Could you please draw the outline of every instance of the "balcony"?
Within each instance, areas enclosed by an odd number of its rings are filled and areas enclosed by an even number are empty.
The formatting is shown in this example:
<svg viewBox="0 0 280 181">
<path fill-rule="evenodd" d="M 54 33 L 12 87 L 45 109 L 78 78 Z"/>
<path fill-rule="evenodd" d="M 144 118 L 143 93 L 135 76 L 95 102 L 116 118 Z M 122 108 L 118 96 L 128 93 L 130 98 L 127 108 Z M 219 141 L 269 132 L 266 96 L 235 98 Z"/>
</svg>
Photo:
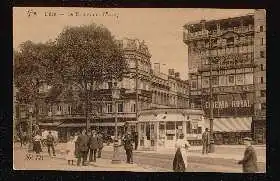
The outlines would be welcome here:
<svg viewBox="0 0 280 181">
<path fill-rule="evenodd" d="M 184 32 L 183 35 L 183 39 L 185 43 L 187 43 L 194 40 L 206 38 L 209 38 L 209 36 L 214 37 L 220 36 L 226 33 L 231 31 L 232 32 L 240 34 L 247 33 L 252 33 L 254 32 L 254 28 L 253 25 L 248 25 L 250 26 L 238 27 L 230 28 L 218 30 L 214 30 L 210 31 L 207 30 L 203 32 L 204 31 L 200 31 L 191 33 Z"/>
</svg>

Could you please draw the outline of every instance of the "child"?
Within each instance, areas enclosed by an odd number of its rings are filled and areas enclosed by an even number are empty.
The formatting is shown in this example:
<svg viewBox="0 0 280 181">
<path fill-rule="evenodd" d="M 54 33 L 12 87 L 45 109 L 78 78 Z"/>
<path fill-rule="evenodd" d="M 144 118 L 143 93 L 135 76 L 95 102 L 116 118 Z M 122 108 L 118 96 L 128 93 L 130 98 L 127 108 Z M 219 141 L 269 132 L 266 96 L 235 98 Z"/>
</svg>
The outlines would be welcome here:
<svg viewBox="0 0 280 181">
<path fill-rule="evenodd" d="M 67 152 L 66 159 L 68 160 L 68 164 L 69 166 L 71 162 L 72 165 L 74 165 L 75 153 L 75 141 L 73 136 L 71 136 L 69 141 L 67 142 L 66 149 L 66 154 Z"/>
</svg>

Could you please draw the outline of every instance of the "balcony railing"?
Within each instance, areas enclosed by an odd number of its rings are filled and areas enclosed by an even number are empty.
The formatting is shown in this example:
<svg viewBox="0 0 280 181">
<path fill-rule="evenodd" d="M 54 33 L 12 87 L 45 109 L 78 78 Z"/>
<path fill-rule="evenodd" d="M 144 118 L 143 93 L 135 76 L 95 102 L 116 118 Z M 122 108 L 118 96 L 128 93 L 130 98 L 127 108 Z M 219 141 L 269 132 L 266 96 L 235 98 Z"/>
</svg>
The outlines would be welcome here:
<svg viewBox="0 0 280 181">
<path fill-rule="evenodd" d="M 200 31 L 192 33 L 190 33 L 184 32 L 183 35 L 185 41 L 190 41 L 195 39 L 206 38 L 210 36 L 215 37 L 215 36 L 219 36 L 227 32 L 232 31 L 236 33 L 242 33 L 253 32 L 254 30 L 254 28 L 251 24 L 250 26 L 240 27 L 236 27 L 232 28 L 222 29 L 218 31 L 217 30 L 209 31 L 203 31 L 205 32 Z"/>
</svg>

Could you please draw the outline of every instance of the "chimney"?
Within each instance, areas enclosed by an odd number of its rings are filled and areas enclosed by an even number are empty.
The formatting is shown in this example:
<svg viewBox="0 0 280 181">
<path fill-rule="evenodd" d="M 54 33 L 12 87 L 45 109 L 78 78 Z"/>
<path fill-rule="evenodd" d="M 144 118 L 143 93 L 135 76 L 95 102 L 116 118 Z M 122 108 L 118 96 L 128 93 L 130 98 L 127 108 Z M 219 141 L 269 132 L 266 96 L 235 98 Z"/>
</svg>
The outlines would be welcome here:
<svg viewBox="0 0 280 181">
<path fill-rule="evenodd" d="M 175 70 L 173 69 L 168 69 L 168 75 L 170 76 L 174 76 L 175 72 Z"/>
<path fill-rule="evenodd" d="M 160 73 L 160 63 L 154 63 L 154 72 L 156 73 Z"/>
<path fill-rule="evenodd" d="M 180 73 L 178 72 L 175 73 L 175 78 L 180 78 Z"/>
</svg>

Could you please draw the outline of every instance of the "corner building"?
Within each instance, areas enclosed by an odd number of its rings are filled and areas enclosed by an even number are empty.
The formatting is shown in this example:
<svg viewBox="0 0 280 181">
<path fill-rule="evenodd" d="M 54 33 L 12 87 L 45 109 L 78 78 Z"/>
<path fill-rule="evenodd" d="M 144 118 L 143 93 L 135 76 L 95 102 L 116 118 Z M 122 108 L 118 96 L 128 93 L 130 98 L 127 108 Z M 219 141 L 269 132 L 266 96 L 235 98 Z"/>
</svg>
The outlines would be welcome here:
<svg viewBox="0 0 280 181">
<path fill-rule="evenodd" d="M 137 113 L 136 100 L 137 96 L 136 89 L 138 93 L 138 111 L 160 108 L 184 108 L 188 107 L 189 92 L 188 91 L 188 82 L 180 79 L 179 73 L 172 69 L 169 75 L 161 73 L 159 64 L 155 64 L 155 70 L 152 69 L 151 59 L 151 55 L 145 42 L 137 39 L 131 39 L 126 38 L 116 42 L 122 49 L 129 68 L 121 81 L 117 82 L 117 86 L 120 90 L 120 97 L 117 101 L 117 114 L 119 135 L 124 132 L 125 123 L 128 122 L 132 130 L 136 130 L 136 111 Z M 55 87 L 50 89 L 46 86 L 41 88 L 42 96 L 42 102 L 39 107 L 39 122 L 40 128 L 50 130 L 57 130 L 61 141 L 66 141 L 69 136 L 85 127 L 86 125 L 85 107 L 79 99 L 79 90 L 74 85 L 70 85 L 63 88 Z M 89 109 L 90 128 L 101 130 L 111 135 L 114 135 L 115 117 L 115 108 L 112 101 L 112 94 L 113 82 L 109 81 L 94 85 L 94 90 L 91 95 L 89 101 L 92 105 Z M 139 84 L 136 86 L 136 81 Z"/>
<path fill-rule="evenodd" d="M 188 59 L 190 90 L 190 103 L 192 108 L 202 108 L 205 112 L 208 118 L 210 115 L 210 75 L 212 75 L 213 109 L 214 123 L 214 139 L 216 144 L 238 144 L 242 143 L 242 138 L 246 136 L 253 136 L 255 143 L 265 143 L 266 121 L 266 42 L 266 19 L 265 10 L 255 10 L 253 14 L 230 18 L 214 20 L 202 20 L 198 22 L 189 23 L 184 26 L 183 39 L 184 43 L 188 46 Z M 209 119 L 206 125 L 209 125 Z"/>
</svg>

